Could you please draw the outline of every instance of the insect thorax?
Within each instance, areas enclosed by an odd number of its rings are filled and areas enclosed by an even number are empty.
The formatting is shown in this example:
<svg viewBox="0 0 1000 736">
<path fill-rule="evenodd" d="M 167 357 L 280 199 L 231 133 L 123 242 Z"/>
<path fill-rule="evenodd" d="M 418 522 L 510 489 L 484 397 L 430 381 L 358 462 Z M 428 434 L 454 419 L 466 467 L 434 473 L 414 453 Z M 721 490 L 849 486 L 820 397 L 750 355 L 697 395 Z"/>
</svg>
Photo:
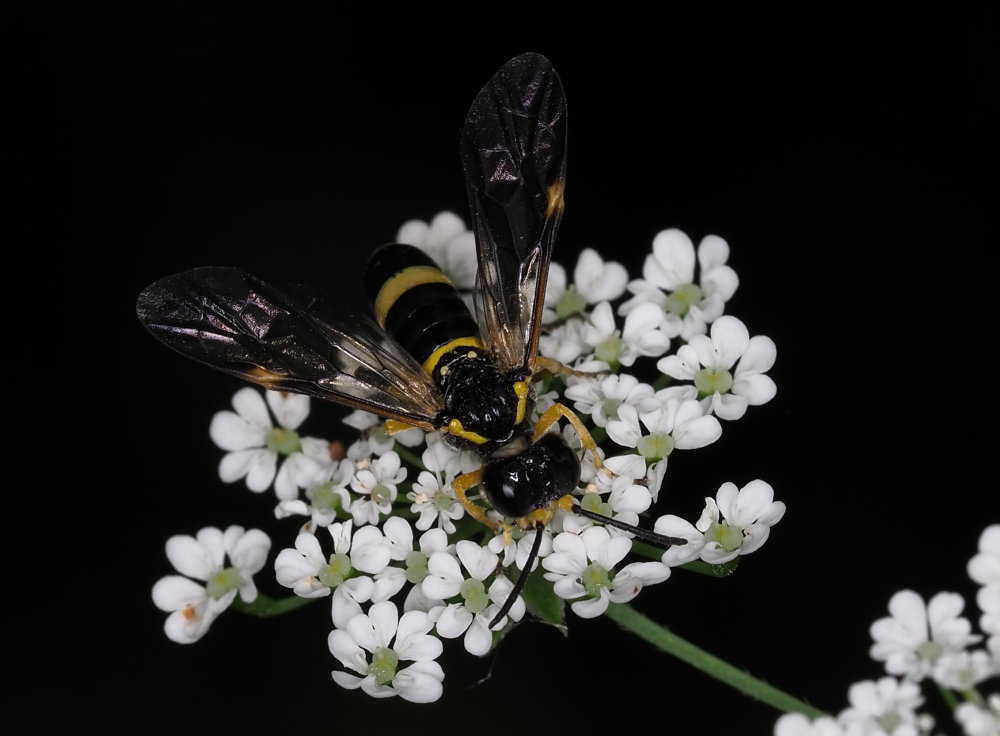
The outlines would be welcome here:
<svg viewBox="0 0 1000 736">
<path fill-rule="evenodd" d="M 443 424 L 452 419 L 459 420 L 465 432 L 470 433 L 468 442 L 452 443 L 467 449 L 472 449 L 487 458 L 517 438 L 530 433 L 530 426 L 525 420 L 533 406 L 533 394 L 529 385 L 518 376 L 505 372 L 480 350 L 459 348 L 441 357 L 432 377 L 440 384 L 444 397 Z"/>
</svg>

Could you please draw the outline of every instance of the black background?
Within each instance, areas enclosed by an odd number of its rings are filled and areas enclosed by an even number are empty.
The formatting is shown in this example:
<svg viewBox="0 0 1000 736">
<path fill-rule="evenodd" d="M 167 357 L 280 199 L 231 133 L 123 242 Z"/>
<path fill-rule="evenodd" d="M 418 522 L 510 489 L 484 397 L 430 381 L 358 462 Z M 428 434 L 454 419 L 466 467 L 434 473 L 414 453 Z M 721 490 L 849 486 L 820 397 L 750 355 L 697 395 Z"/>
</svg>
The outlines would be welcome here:
<svg viewBox="0 0 1000 736">
<path fill-rule="evenodd" d="M 777 714 L 600 621 L 572 619 L 568 638 L 540 625 L 523 625 L 488 660 L 474 660 L 454 641 L 445 649 L 445 697 L 429 707 L 369 698 L 332 684 L 325 603 L 272 622 L 228 614 L 194 647 L 167 642 L 148 591 L 170 568 L 162 549 L 168 535 L 235 523 L 266 528 L 279 548 L 291 544 L 296 522 L 274 523 L 272 498 L 215 479 L 219 453 L 206 436 L 210 416 L 228 405 L 236 383 L 163 349 L 134 317 L 134 299 L 143 286 L 166 274 L 198 265 L 235 264 L 273 280 L 307 280 L 357 303 L 360 263 L 407 219 L 467 209 L 457 147 L 457 130 L 476 91 L 507 58 L 528 49 L 547 54 L 562 76 L 569 104 L 568 204 L 555 258 L 571 268 L 579 249 L 592 245 L 638 274 L 655 232 L 668 226 L 727 238 L 741 285 L 728 310 L 778 343 L 777 398 L 726 429 L 712 448 L 673 456 L 660 507 L 693 518 L 722 482 L 766 478 L 789 509 L 767 544 L 724 582 L 681 573 L 637 598 L 636 608 L 728 661 L 830 712 L 845 708 L 848 684 L 882 672 L 868 656 L 868 627 L 899 588 L 975 595 L 964 569 L 983 527 L 998 520 L 994 450 L 996 317 L 993 302 L 996 197 L 997 35 L 993 17 L 730 15 L 551 19 L 506 7 L 489 16 L 348 17 L 333 9 L 293 11 L 249 2 L 235 11 L 172 4 L 137 10 L 102 6 L 25 24 L 26 49 L 12 75 L 12 155 L 26 209 L 11 218 L 12 240 L 27 258 L 45 325 L 23 319 L 32 372 L 46 376 L 46 412 L 33 412 L 35 490 L 16 489 L 9 530 L 13 625 L 33 642 L 29 658 L 9 663 L 25 688 L 13 701 L 44 717 L 58 711 L 111 732 L 203 733 L 227 727 L 249 733 L 418 727 L 417 731 L 513 733 L 529 722 L 544 729 L 768 733 Z M 337 407 L 314 405 L 304 433 L 350 439 Z"/>
</svg>

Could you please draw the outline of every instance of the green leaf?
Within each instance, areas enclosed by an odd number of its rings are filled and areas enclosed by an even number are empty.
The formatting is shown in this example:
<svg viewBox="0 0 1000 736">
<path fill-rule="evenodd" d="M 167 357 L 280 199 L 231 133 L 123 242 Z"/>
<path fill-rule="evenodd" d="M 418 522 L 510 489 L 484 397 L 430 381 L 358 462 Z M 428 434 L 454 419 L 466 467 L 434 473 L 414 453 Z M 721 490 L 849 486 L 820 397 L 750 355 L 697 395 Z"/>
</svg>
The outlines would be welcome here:
<svg viewBox="0 0 1000 736">
<path fill-rule="evenodd" d="M 232 608 L 246 614 L 264 618 L 284 614 L 299 608 L 318 599 L 310 599 L 294 596 L 277 599 L 259 593 L 257 599 L 251 603 L 245 603 L 238 597 L 234 600 Z"/>
<path fill-rule="evenodd" d="M 536 617 L 560 630 L 564 635 L 568 634 L 565 616 L 565 602 L 554 593 L 553 584 L 543 578 L 544 570 L 540 566 L 530 573 L 522 592 L 527 608 Z"/>
</svg>

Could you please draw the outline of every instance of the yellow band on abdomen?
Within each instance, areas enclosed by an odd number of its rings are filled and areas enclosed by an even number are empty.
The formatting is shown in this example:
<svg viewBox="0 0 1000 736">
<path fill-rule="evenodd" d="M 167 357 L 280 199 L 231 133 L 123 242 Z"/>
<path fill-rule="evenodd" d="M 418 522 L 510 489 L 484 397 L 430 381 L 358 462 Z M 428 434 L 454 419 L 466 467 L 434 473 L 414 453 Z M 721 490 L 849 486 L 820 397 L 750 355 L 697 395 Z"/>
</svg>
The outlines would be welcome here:
<svg viewBox="0 0 1000 736">
<path fill-rule="evenodd" d="M 442 356 L 455 349 L 464 346 L 484 350 L 484 347 L 479 337 L 473 336 L 467 336 L 452 340 L 438 348 L 424 361 L 423 367 L 428 374 L 432 375 L 434 370 Z"/>
<path fill-rule="evenodd" d="M 385 321 L 389 311 L 402 294 L 419 285 L 430 283 L 451 283 L 447 277 L 437 268 L 430 266 L 419 265 L 406 268 L 385 282 L 379 291 L 374 304 L 374 315 L 380 325 L 385 326 Z"/>
</svg>

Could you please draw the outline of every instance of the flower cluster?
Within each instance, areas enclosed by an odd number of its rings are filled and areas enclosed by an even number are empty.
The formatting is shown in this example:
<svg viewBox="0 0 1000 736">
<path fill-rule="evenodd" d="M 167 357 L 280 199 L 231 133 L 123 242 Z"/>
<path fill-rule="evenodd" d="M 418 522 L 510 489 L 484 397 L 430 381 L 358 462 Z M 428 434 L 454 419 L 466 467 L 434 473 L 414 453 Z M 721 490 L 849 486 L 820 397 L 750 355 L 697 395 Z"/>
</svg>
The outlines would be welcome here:
<svg viewBox="0 0 1000 736">
<path fill-rule="evenodd" d="M 966 601 L 956 593 L 941 592 L 926 601 L 917 592 L 906 590 L 895 593 L 889 601 L 889 616 L 876 620 L 871 627 L 872 644 L 869 655 L 883 664 L 888 675 L 877 680 L 854 683 L 847 692 L 850 705 L 835 718 L 826 716 L 811 720 L 801 714 L 785 714 L 776 723 L 775 736 L 918 736 L 932 733 L 936 726 L 931 717 L 918 711 L 926 703 L 919 684 L 932 683 L 951 701 L 954 715 L 966 736 L 997 736 L 1000 732 L 1000 692 L 984 697 L 980 691 L 983 683 L 1000 675 L 1000 524 L 987 527 L 979 539 L 979 552 L 969 561 L 968 574 L 980 587 L 976 600 L 982 612 L 979 623 L 983 634 L 974 633 L 972 623 L 962 615 Z M 965 702 L 955 705 L 953 693 L 961 694 Z"/>
<path fill-rule="evenodd" d="M 225 482 L 243 481 L 255 493 L 274 487 L 277 519 L 301 518 L 294 544 L 279 550 L 273 565 L 277 582 L 302 599 L 329 598 L 333 624 L 327 645 L 340 666 L 332 675 L 339 685 L 377 697 L 398 696 L 413 702 L 435 701 L 442 694 L 444 673 L 437 661 L 445 640 L 458 639 L 473 656 L 489 653 L 501 631 L 531 613 L 562 624 L 565 607 L 583 619 L 602 615 L 611 604 L 632 601 L 644 587 L 667 581 L 676 567 L 722 566 L 760 548 L 786 509 L 764 480 L 722 484 L 695 521 L 653 511 L 673 451 L 702 448 L 720 439 L 724 425 L 774 397 L 776 386 L 767 373 L 776 358 L 775 344 L 724 311 L 738 284 L 724 239 L 709 235 L 697 247 L 678 229 L 657 234 L 640 279 L 629 281 L 624 267 L 583 250 L 570 281 L 560 264 L 550 264 L 539 354 L 568 368 L 536 381 L 533 421 L 557 402 L 572 408 L 592 435 L 584 441 L 570 422 L 559 431 L 581 458 L 582 478 L 569 506 L 559 506 L 543 524 L 521 526 L 493 511 L 473 487 L 464 500 L 453 482 L 483 465 L 479 455 L 454 449 L 437 434 L 414 429 L 390 434 L 378 416 L 355 410 L 345 421 L 358 435 L 350 445 L 298 434 L 309 413 L 309 398 L 243 387 L 211 423 L 211 438 L 225 452 L 218 471 Z M 266 536 L 231 528 L 224 533 L 204 528 L 195 541 L 168 543 L 168 556 L 181 573 L 203 580 L 232 579 L 217 591 L 169 577 L 156 584 L 156 604 L 171 613 L 166 632 L 176 641 L 195 642 L 239 591 L 245 603 L 254 598 L 249 576 L 261 569 Z M 455 214 L 443 213 L 430 222 L 406 222 L 397 238 L 426 250 L 460 289 L 473 289 L 477 265 L 473 236 Z M 668 549 L 633 544 L 636 526 L 675 539 Z M 522 572 L 549 584 L 519 589 Z M 189 562 L 198 543 L 203 547 L 198 565 Z M 221 568 L 224 547 L 234 567 Z"/>
</svg>

